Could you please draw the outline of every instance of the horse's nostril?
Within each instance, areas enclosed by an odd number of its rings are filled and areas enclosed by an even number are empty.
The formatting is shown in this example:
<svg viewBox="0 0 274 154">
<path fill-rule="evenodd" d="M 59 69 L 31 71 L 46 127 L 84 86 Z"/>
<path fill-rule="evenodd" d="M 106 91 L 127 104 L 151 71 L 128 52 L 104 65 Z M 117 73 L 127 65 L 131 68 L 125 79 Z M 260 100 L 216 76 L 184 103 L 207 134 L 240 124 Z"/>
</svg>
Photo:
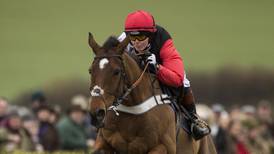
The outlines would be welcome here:
<svg viewBox="0 0 274 154">
<path fill-rule="evenodd" d="M 100 89 L 94 89 L 94 93 L 99 94 L 100 94 Z"/>
</svg>

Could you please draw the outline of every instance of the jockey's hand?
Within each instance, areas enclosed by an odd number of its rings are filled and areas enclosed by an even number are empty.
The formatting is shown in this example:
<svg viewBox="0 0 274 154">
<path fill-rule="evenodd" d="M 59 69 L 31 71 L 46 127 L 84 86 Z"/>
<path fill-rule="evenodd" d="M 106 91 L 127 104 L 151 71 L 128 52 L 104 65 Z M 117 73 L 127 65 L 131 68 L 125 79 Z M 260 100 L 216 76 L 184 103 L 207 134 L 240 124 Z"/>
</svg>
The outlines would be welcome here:
<svg viewBox="0 0 274 154">
<path fill-rule="evenodd" d="M 151 55 L 147 57 L 146 62 L 153 65 L 156 65 L 157 63 L 155 54 L 151 54 Z"/>
<path fill-rule="evenodd" d="M 156 74 L 157 70 L 157 63 L 155 54 L 151 54 L 151 55 L 147 57 L 146 62 L 149 64 L 148 67 L 150 73 Z"/>
</svg>

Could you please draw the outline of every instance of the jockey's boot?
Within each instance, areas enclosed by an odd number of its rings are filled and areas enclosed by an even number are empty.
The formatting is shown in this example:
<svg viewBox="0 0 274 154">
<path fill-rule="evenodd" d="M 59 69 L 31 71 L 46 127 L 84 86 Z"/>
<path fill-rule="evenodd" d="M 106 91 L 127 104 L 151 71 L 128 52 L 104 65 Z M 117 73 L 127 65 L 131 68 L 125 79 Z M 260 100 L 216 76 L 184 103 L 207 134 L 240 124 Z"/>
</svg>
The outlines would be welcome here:
<svg viewBox="0 0 274 154">
<path fill-rule="evenodd" d="M 191 133 L 192 137 L 196 140 L 198 140 L 207 135 L 210 134 L 211 130 L 208 124 L 197 115 L 196 111 L 196 107 L 194 102 L 195 102 L 194 98 L 193 93 L 190 87 L 184 90 L 186 90 L 184 93 L 183 101 L 181 101 L 181 102 L 183 106 L 187 111 L 189 113 Z"/>
</svg>

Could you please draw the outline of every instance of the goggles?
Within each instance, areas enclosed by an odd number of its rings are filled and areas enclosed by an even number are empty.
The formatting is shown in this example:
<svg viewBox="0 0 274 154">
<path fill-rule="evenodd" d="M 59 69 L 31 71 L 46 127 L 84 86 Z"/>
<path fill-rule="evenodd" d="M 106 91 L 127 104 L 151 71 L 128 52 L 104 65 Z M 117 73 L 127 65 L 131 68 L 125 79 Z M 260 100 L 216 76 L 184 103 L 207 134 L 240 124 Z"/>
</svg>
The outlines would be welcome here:
<svg viewBox="0 0 274 154">
<path fill-rule="evenodd" d="M 143 41 L 147 38 L 149 38 L 145 35 L 129 35 L 129 39 L 132 41 L 137 41 L 135 40 L 142 41 Z"/>
</svg>

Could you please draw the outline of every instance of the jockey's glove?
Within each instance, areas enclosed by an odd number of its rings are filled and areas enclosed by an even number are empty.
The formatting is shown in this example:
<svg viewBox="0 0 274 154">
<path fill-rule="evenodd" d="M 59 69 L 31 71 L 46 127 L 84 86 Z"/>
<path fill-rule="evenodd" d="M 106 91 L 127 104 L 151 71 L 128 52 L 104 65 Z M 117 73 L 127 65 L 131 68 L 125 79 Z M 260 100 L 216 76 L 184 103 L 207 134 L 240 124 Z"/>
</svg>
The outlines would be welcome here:
<svg viewBox="0 0 274 154">
<path fill-rule="evenodd" d="M 147 57 L 146 62 L 153 65 L 156 65 L 157 63 L 155 54 L 152 53 L 151 55 Z"/>
<path fill-rule="evenodd" d="M 156 74 L 157 70 L 157 63 L 155 54 L 151 54 L 151 55 L 147 57 L 146 61 L 149 65 L 148 64 L 148 69 L 150 73 Z"/>
</svg>

